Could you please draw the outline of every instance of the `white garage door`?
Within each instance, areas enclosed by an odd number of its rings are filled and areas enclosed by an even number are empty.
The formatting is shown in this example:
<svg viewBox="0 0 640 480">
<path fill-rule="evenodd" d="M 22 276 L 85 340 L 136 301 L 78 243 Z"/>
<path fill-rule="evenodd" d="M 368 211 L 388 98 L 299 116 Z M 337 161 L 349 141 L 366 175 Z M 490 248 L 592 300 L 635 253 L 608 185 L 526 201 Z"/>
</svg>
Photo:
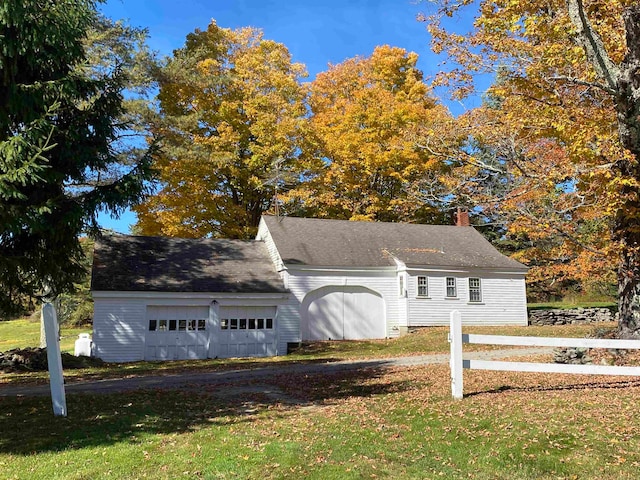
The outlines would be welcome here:
<svg viewBox="0 0 640 480">
<path fill-rule="evenodd" d="M 276 306 L 260 306 L 244 307 L 220 306 L 218 313 L 218 320 L 211 337 L 211 357 L 225 358 L 236 357 L 272 356 L 276 354 Z"/>
<path fill-rule="evenodd" d="M 310 293 L 303 303 L 302 322 L 302 332 L 303 340 L 370 339 L 386 337 L 386 329 L 383 300 L 380 295 L 364 287 L 350 286 L 333 286 L 322 288 Z"/>
<path fill-rule="evenodd" d="M 145 339 L 145 360 L 207 359 L 208 350 L 209 306 L 147 306 L 147 329 Z"/>
</svg>

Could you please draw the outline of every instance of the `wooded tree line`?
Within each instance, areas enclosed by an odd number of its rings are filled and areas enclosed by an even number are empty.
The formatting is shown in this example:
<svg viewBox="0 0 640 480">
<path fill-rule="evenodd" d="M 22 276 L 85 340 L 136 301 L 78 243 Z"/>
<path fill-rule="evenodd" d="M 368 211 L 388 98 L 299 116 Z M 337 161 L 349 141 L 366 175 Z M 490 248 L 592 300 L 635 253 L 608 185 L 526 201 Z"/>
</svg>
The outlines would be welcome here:
<svg viewBox="0 0 640 480">
<path fill-rule="evenodd" d="M 425 3 L 424 21 L 431 36 L 432 48 L 456 67 L 427 80 L 417 66 L 417 54 L 393 46 L 379 46 L 368 56 L 348 59 L 307 80 L 304 66 L 293 62 L 285 45 L 266 39 L 257 28 L 225 29 L 212 22 L 206 30 L 195 30 L 169 59 L 154 61 L 141 40 L 145 33 L 99 17 L 91 1 L 66 0 L 65 10 L 87 9 L 88 20 L 40 42 L 73 42 L 69 54 L 43 60 L 33 52 L 3 49 L 3 88 L 32 93 L 45 65 L 52 61 L 61 69 L 54 83 L 74 74 L 89 86 L 94 81 L 120 96 L 112 111 L 104 111 L 105 127 L 101 150 L 81 152 L 73 174 L 61 168 L 55 188 L 85 212 L 61 221 L 74 232 L 95 228 L 96 211 L 133 205 L 139 219 L 135 231 L 145 235 L 252 237 L 262 212 L 357 220 L 447 223 L 454 206 L 470 208 L 475 223 L 503 250 L 532 267 L 529 290 L 543 294 L 560 293 L 571 287 L 604 290 L 617 281 L 625 334 L 640 329 L 640 201 L 638 194 L 640 142 L 640 7 L 632 0 L 441 0 Z M 68 131 L 55 112 L 62 95 L 37 105 L 31 117 L 16 116 L 3 131 L 0 176 L 0 218 L 21 219 L 15 227 L 2 229 L 0 240 L 2 259 L 17 257 L 19 231 L 34 235 L 33 218 L 11 203 L 47 210 L 24 192 L 43 180 L 40 171 L 60 169 L 53 161 L 67 144 L 48 140 L 48 132 Z M 474 80 L 482 72 L 494 79 L 480 107 L 454 118 L 434 92 L 435 86 L 448 86 L 456 99 L 476 94 Z M 79 199 L 132 178 L 130 194 L 109 200 L 105 197 L 84 205 Z M 38 19 L 15 21 L 15 11 L 2 12 L 2 28 L 24 36 Z M 468 9 L 478 9 L 471 33 L 461 34 L 451 26 Z M 158 95 L 125 101 L 123 92 L 154 84 Z M 69 95 L 69 109 L 96 105 L 94 94 Z M 21 277 L 38 268 L 4 260 L 0 267 Z M 30 78 L 20 78 L 15 59 L 40 65 Z M 59 13 L 50 1 L 12 2 Z M 46 123 L 32 139 L 25 137 L 36 119 Z M 24 140 L 35 154 L 17 154 L 16 142 Z M 143 142 L 118 141 L 139 129 Z M 3 109 L 10 113 L 15 96 L 4 94 Z M 23 293 L 14 281 L 5 283 L 4 291 Z M 98 132 L 93 125 L 82 141 Z M 31 293 L 44 286 L 35 281 Z M 109 89 L 108 81 L 120 81 Z"/>
</svg>

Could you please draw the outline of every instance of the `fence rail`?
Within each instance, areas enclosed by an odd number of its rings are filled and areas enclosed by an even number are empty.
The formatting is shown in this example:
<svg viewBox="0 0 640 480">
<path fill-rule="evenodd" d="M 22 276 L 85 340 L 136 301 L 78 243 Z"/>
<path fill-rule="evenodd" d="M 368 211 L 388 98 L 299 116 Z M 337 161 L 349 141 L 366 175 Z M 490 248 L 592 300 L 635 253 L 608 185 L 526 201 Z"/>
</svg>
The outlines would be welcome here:
<svg viewBox="0 0 640 480">
<path fill-rule="evenodd" d="M 574 347 L 593 348 L 620 349 L 640 349 L 640 340 L 625 340 L 533 337 L 468 334 L 462 334 L 462 322 L 460 312 L 453 310 L 450 315 L 450 332 L 449 336 L 451 355 L 450 360 L 452 395 L 455 399 L 463 399 L 463 369 L 532 372 L 565 373 L 582 374 L 640 376 L 640 367 L 596 365 L 585 365 L 521 362 L 512 362 L 463 359 L 463 343 L 520 346 Z"/>
</svg>

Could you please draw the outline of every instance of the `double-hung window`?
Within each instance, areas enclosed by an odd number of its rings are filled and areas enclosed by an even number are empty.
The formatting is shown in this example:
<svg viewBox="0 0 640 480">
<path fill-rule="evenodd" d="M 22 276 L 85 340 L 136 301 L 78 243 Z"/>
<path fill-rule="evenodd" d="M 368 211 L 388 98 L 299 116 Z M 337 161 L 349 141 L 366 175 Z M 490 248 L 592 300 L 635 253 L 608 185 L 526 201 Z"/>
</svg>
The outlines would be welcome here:
<svg viewBox="0 0 640 480">
<path fill-rule="evenodd" d="M 417 296 L 420 297 L 428 297 L 428 277 L 426 276 L 417 276 Z"/>
<path fill-rule="evenodd" d="M 456 298 L 457 296 L 456 279 L 455 277 L 447 277 L 446 280 L 446 297 L 449 298 Z"/>
<path fill-rule="evenodd" d="M 482 302 L 481 287 L 481 283 L 479 278 L 469 278 L 469 302 Z"/>
</svg>

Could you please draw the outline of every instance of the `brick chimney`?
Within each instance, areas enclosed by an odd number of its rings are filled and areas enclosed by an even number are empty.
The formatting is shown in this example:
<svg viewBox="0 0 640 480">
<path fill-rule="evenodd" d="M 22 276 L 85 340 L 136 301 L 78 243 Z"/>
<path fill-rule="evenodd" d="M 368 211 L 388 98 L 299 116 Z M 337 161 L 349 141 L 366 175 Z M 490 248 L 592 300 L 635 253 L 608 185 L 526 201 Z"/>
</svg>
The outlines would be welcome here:
<svg viewBox="0 0 640 480">
<path fill-rule="evenodd" d="M 468 210 L 460 207 L 458 207 L 456 213 L 454 214 L 455 220 L 455 225 L 458 226 L 470 226 L 470 223 Z"/>
</svg>

